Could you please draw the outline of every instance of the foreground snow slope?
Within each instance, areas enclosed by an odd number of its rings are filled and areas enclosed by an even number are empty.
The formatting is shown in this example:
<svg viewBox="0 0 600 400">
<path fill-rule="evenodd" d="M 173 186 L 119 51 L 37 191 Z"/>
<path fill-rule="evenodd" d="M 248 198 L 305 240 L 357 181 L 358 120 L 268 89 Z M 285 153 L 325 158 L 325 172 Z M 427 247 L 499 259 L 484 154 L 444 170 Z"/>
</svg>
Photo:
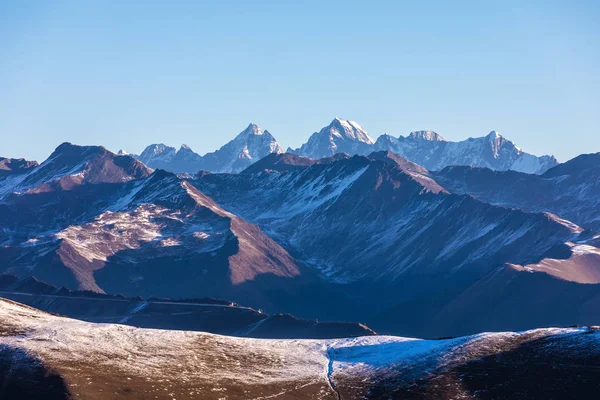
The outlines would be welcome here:
<svg viewBox="0 0 600 400">
<path fill-rule="evenodd" d="M 43 377 L 61 377 L 66 397 L 71 394 L 75 398 L 183 398 L 224 399 L 307 398 L 328 399 L 345 398 L 422 398 L 437 393 L 439 398 L 449 398 L 459 393 L 467 398 L 475 396 L 468 385 L 452 379 L 457 371 L 475 362 L 484 367 L 490 356 L 510 358 L 512 354 L 523 349 L 536 350 L 528 356 L 528 363 L 537 364 L 539 357 L 548 357 L 556 361 L 555 370 L 568 361 L 570 370 L 576 370 L 578 378 L 569 381 L 576 391 L 591 389 L 598 379 L 587 380 L 586 371 L 597 371 L 600 366 L 600 335 L 591 329 L 545 329 L 516 333 L 490 333 L 445 340 L 423 340 L 385 336 L 324 340 L 280 340 L 237 338 L 197 332 L 144 329 L 112 324 L 95 324 L 55 316 L 6 300 L 0 300 L 0 372 L 7 369 L 14 372 L 6 379 L 4 393 L 21 393 L 25 399 L 28 390 L 44 390 L 43 378 L 24 383 L 18 378 L 42 366 L 47 370 Z M 436 392 L 439 382 L 431 384 L 436 379 L 444 379 L 444 392 Z M 485 377 L 493 376 L 493 371 L 488 368 Z M 49 390 L 63 387 L 55 383 Z M 578 371 L 582 364 L 586 366 L 585 371 Z"/>
</svg>

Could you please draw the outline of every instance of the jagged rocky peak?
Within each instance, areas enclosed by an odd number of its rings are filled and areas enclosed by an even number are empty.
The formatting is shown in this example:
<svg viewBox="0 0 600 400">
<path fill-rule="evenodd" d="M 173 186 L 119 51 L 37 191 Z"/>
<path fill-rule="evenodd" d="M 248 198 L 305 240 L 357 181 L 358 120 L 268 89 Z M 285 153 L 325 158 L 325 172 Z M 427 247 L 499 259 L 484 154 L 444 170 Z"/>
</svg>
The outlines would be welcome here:
<svg viewBox="0 0 600 400">
<path fill-rule="evenodd" d="M 430 130 L 421 130 L 419 131 L 414 131 L 409 134 L 409 138 L 417 140 L 436 141 L 445 141 L 445 139 L 440 135 L 434 131 Z"/>
</svg>

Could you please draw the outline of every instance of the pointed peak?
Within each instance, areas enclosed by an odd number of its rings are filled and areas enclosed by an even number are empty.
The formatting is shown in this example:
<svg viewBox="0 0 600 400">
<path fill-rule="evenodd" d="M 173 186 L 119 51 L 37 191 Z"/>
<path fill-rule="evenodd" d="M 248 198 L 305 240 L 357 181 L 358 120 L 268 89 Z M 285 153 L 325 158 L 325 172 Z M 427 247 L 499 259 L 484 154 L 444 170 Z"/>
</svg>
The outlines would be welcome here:
<svg viewBox="0 0 600 400">
<path fill-rule="evenodd" d="M 335 117 L 333 121 L 326 127 L 320 132 L 324 131 L 334 135 L 343 137 L 347 139 L 363 142 L 369 144 L 373 144 L 374 141 L 367 133 L 357 122 L 340 118 L 341 117 Z"/>
<path fill-rule="evenodd" d="M 244 130 L 237 135 L 237 137 L 249 136 L 252 135 L 263 135 L 263 131 L 258 125 L 254 123 L 250 123 Z"/>
<path fill-rule="evenodd" d="M 414 131 L 409 134 L 409 138 L 418 140 L 435 141 L 445 141 L 445 139 L 440 135 L 434 131 L 430 130 L 422 130 L 420 131 Z"/>
<path fill-rule="evenodd" d="M 486 137 L 491 140 L 495 140 L 501 138 L 502 138 L 502 136 L 498 131 L 494 130 L 492 130 Z"/>
<path fill-rule="evenodd" d="M 344 119 L 339 117 L 335 117 L 332 121 L 329 126 L 334 126 L 351 127 L 355 129 L 361 130 L 365 131 L 364 130 L 357 122 L 350 120 Z"/>
</svg>

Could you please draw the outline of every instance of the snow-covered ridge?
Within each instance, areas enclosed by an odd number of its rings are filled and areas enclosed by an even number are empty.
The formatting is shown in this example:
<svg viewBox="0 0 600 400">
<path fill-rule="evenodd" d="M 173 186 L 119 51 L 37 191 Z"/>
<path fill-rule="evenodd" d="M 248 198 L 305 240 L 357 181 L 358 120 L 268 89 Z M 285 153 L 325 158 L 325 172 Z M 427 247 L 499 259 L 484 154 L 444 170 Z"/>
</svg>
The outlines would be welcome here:
<svg viewBox="0 0 600 400">
<path fill-rule="evenodd" d="M 365 155 L 375 151 L 391 151 L 432 171 L 440 170 L 447 166 L 460 165 L 485 167 L 496 170 L 513 170 L 522 172 L 540 174 L 559 163 L 553 156 L 544 156 L 538 157 L 525 152 L 494 130 L 484 137 L 467 139 L 463 141 L 455 142 L 447 141 L 439 134 L 431 130 L 412 131 L 407 137 L 402 136 L 396 137 L 384 133 L 375 142 L 360 125 L 353 121 L 336 118 L 327 126 L 310 136 L 307 142 L 297 149 L 288 148 L 287 152 L 315 159 L 326 157 L 343 152 L 353 155 L 357 154 Z"/>
<path fill-rule="evenodd" d="M 354 121 L 337 117 L 326 126 L 311 135 L 301 147 L 294 149 L 288 147 L 287 152 L 314 159 L 332 156 L 339 153 L 366 155 L 374 151 L 391 151 L 433 171 L 437 171 L 449 166 L 458 165 L 484 167 L 496 170 L 513 170 L 526 173 L 541 174 L 559 163 L 553 156 L 536 156 L 526 152 L 494 130 L 485 136 L 454 142 L 445 140 L 443 136 L 432 130 L 419 130 L 410 132 L 407 136 L 394 137 L 385 133 L 374 140 L 361 125 Z M 200 155 L 184 144 L 178 149 L 161 143 L 148 145 L 139 156 L 131 155 L 154 169 L 164 169 L 171 172 L 195 174 L 201 170 L 217 173 L 238 173 L 269 154 L 285 152 L 271 133 L 252 123 L 233 139 L 215 151 Z M 129 154 L 120 149 L 119 155 Z"/>
<path fill-rule="evenodd" d="M 98 390 L 105 382 L 117 380 L 121 385 L 132 385 L 149 398 L 167 393 L 172 398 L 215 393 L 214 399 L 225 393 L 237 398 L 236 391 L 242 388 L 249 398 L 270 398 L 285 395 L 301 398 L 334 399 L 358 392 L 368 392 L 374 383 L 393 382 L 396 388 L 405 386 L 415 390 L 419 381 L 435 374 L 440 376 L 453 369 L 495 355 L 508 355 L 524 345 L 542 343 L 533 349 L 538 357 L 563 357 L 567 351 L 574 360 L 597 357 L 600 351 L 600 334 L 593 329 L 583 328 L 572 329 L 552 328 L 520 332 L 486 333 L 446 340 L 426 340 L 389 336 L 379 336 L 326 340 L 283 340 L 238 338 L 197 332 L 144 329 L 120 325 L 89 323 L 51 315 L 7 300 L 0 300 L 0 344 L 8 349 L 19 349 L 29 356 L 41 360 L 67 379 L 73 392 L 78 393 L 82 386 Z M 346 382 L 356 382 L 349 392 Z"/>
<path fill-rule="evenodd" d="M 231 141 L 215 151 L 202 155 L 197 154 L 187 145 L 182 145 L 179 150 L 162 144 L 154 144 L 147 146 L 138 158 L 147 165 L 153 168 L 158 168 L 177 173 L 196 173 L 201 170 L 213 172 L 239 172 L 258 160 L 272 153 L 284 153 L 283 149 L 269 132 L 261 129 L 258 125 L 251 123 Z"/>
</svg>

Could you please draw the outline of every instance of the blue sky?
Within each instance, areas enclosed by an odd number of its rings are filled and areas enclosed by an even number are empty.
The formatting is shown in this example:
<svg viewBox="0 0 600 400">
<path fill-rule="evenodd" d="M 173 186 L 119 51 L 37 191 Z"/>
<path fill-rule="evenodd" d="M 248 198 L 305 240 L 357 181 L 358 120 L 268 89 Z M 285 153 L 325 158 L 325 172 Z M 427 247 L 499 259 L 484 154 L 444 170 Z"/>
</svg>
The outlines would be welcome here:
<svg viewBox="0 0 600 400">
<path fill-rule="evenodd" d="M 61 142 L 69 141 L 80 144 L 102 144 L 113 150 L 141 151 L 148 143 L 161 142 L 175 146 L 185 143 L 201 154 L 219 147 L 252 122 L 271 132 L 283 146 L 299 146 L 314 132 L 338 116 L 359 122 L 374 138 L 385 132 L 396 136 L 420 129 L 432 129 L 452 140 L 484 135 L 494 128 L 527 151 L 537 154 L 555 154 L 562 162 L 582 152 L 600 152 L 600 6 L 598 1 L 409 2 L 395 1 L 172 1 L 28 1 L 0 2 L 0 155 L 42 160 Z"/>
</svg>

